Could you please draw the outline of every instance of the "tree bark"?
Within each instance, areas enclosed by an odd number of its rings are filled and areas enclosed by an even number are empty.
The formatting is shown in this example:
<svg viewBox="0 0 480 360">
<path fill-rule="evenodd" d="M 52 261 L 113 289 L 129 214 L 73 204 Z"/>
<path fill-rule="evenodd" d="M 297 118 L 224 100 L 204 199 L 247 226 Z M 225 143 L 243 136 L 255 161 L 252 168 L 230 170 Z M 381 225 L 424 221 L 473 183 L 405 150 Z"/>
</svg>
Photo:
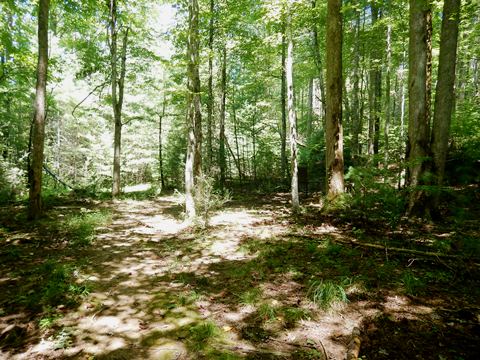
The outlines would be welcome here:
<svg viewBox="0 0 480 360">
<path fill-rule="evenodd" d="M 438 79 L 436 87 L 435 104 L 435 111 L 433 119 L 433 126 L 431 144 L 433 163 L 433 172 L 435 185 L 442 186 L 444 177 L 446 157 L 447 157 L 449 132 L 455 96 L 454 91 L 455 75 L 460 9 L 461 0 L 445 0 L 444 4 L 440 42 L 439 66 L 438 71 Z M 438 207 L 439 197 L 438 191 L 433 199 L 433 208 Z"/>
<path fill-rule="evenodd" d="M 391 43 L 391 33 L 392 25 L 388 23 L 387 30 L 387 53 L 386 76 L 386 81 L 385 98 L 385 110 L 384 141 L 384 167 L 386 170 L 388 166 L 389 156 L 389 130 L 391 115 L 391 59 L 392 54 Z"/>
<path fill-rule="evenodd" d="M 327 9 L 326 50 L 327 87 L 326 90 L 326 189 L 327 195 L 331 200 L 344 192 L 344 168 L 343 145 L 342 110 L 342 27 L 341 0 L 328 0 Z"/>
<path fill-rule="evenodd" d="M 287 179 L 287 170 L 288 162 L 286 152 L 287 121 L 287 96 L 286 73 L 286 53 L 287 49 L 286 32 L 286 26 L 284 22 L 282 25 L 282 58 L 281 81 L 281 164 L 282 182 Z"/>
<path fill-rule="evenodd" d="M 36 91 L 34 107 L 33 129 L 32 138 L 32 151 L 30 171 L 31 171 L 30 182 L 29 196 L 28 219 L 33 220 L 37 219 L 41 216 L 42 210 L 42 200 L 41 196 L 42 186 L 42 172 L 44 156 L 45 123 L 46 113 L 46 90 L 48 66 L 48 28 L 49 6 L 49 0 L 40 0 L 38 8 L 38 51 L 37 74 Z"/>
<path fill-rule="evenodd" d="M 409 25 L 410 29 L 409 42 L 409 116 L 408 133 L 407 156 L 409 163 L 409 184 L 412 188 L 409 199 L 407 214 L 423 215 L 425 208 L 425 191 L 417 188 L 424 183 L 424 177 L 426 169 L 426 158 L 429 154 L 429 123 L 427 113 L 427 63 L 428 59 L 427 36 L 427 15 L 429 7 L 427 0 L 410 0 L 410 6 Z"/>
<path fill-rule="evenodd" d="M 381 94 L 381 68 L 380 63 L 381 59 L 380 50 L 377 46 L 372 50 L 370 67 L 371 67 L 369 78 L 370 84 L 370 93 L 369 91 L 370 102 L 369 106 L 370 108 L 368 142 L 368 155 L 374 155 L 378 154 L 379 148 L 380 115 L 381 108 L 380 110 L 381 102 L 380 104 Z M 377 6 L 372 5 L 372 27 L 374 28 L 379 18 L 379 10 Z"/>
<path fill-rule="evenodd" d="M 207 154 L 208 166 L 213 165 L 213 148 L 212 144 L 213 130 L 213 111 L 214 105 L 213 82 L 213 57 L 214 25 L 214 0 L 210 0 L 210 10 L 209 33 L 209 38 L 208 42 L 209 52 L 209 58 L 208 67 L 209 71 L 208 82 L 208 91 L 207 114 Z"/>
<path fill-rule="evenodd" d="M 194 197 L 195 178 L 199 175 L 201 168 L 201 115 L 200 92 L 199 61 L 199 35 L 198 24 L 199 8 L 197 0 L 189 0 L 188 7 L 189 20 L 188 24 L 187 69 L 188 84 L 187 101 L 187 127 L 188 131 L 187 146 L 187 153 L 185 167 L 185 189 L 186 217 L 187 221 L 191 221 L 196 215 Z"/>
<path fill-rule="evenodd" d="M 360 42 L 360 12 L 357 12 L 357 15 L 355 23 L 355 36 L 354 49 L 353 72 L 352 81 L 353 79 L 352 101 L 352 105 L 353 109 L 352 114 L 352 141 L 351 146 L 352 158 L 355 162 L 356 157 L 360 155 L 359 140 L 359 136 L 361 132 L 362 128 L 362 121 L 360 111 L 359 88 L 359 84 L 360 76 L 359 78 L 360 62 L 360 48 L 359 50 Z"/>
<path fill-rule="evenodd" d="M 288 108 L 288 115 L 290 127 L 290 139 L 291 161 L 291 187 L 292 209 L 294 213 L 298 212 L 300 207 L 299 203 L 298 180 L 298 170 L 297 147 L 297 123 L 294 98 L 293 77 L 293 44 L 292 31 L 289 23 L 287 53 L 286 62 L 286 78 L 287 86 Z"/>
<path fill-rule="evenodd" d="M 162 125 L 163 119 L 165 115 L 166 105 L 166 99 L 164 96 L 162 107 L 162 112 L 159 116 L 158 136 L 159 144 L 158 150 L 159 162 L 159 171 L 161 187 L 163 190 L 165 186 L 164 174 L 163 169 L 163 147 L 162 134 L 163 136 L 162 129 Z"/>
<path fill-rule="evenodd" d="M 321 111 L 322 119 L 323 124 L 325 120 L 325 109 L 326 107 L 324 77 L 323 74 L 322 61 L 320 52 L 320 48 L 318 38 L 318 33 L 316 24 L 314 23 L 312 30 L 312 42 L 314 59 L 317 70 L 320 92 Z M 317 4 L 317 0 L 312 0 L 312 8 L 316 10 Z"/>
<path fill-rule="evenodd" d="M 111 66 L 111 87 L 112 103 L 114 122 L 114 149 L 113 172 L 112 195 L 114 197 L 118 196 L 121 191 L 121 148 L 122 118 L 122 112 L 124 92 L 124 85 L 126 70 L 126 52 L 128 40 L 128 35 L 129 29 L 126 28 L 123 39 L 121 54 L 120 77 L 117 70 L 118 62 L 117 58 L 118 48 L 117 7 L 117 0 L 110 0 L 109 7 L 110 14 L 109 33 L 110 58 Z"/>
<path fill-rule="evenodd" d="M 225 129 L 226 107 L 226 102 L 227 68 L 227 56 L 226 45 L 224 45 L 222 57 L 221 82 L 221 102 L 220 117 L 220 121 L 219 148 L 219 155 L 220 177 L 220 187 L 223 194 L 225 186 L 226 168 L 225 140 Z"/>
</svg>

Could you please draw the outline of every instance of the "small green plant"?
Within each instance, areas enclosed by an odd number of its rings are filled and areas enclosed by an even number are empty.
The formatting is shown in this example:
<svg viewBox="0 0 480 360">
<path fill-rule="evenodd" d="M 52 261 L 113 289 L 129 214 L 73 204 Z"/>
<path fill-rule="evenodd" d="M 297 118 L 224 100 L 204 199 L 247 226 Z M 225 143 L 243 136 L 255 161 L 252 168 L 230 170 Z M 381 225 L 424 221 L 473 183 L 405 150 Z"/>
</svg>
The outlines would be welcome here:
<svg viewBox="0 0 480 360">
<path fill-rule="evenodd" d="M 215 323 L 211 322 L 204 322 L 194 326 L 190 328 L 189 333 L 190 331 L 190 339 L 193 343 L 193 347 L 199 350 L 207 346 L 209 341 L 220 336 L 221 332 L 219 328 Z"/>
<path fill-rule="evenodd" d="M 261 290 L 257 288 L 253 288 L 253 289 L 248 290 L 243 293 L 239 295 L 240 303 L 246 305 L 251 305 L 255 304 L 262 295 L 262 291 Z"/>
<path fill-rule="evenodd" d="M 277 318 L 278 314 L 278 308 L 273 305 L 266 303 L 262 303 L 258 309 L 258 317 L 265 321 L 275 320 Z"/>
<path fill-rule="evenodd" d="M 190 305 L 191 304 L 200 299 L 202 296 L 201 294 L 193 290 L 187 293 L 180 294 L 178 298 L 178 303 L 182 306 Z"/>
<path fill-rule="evenodd" d="M 302 350 L 298 350 L 293 353 L 294 358 L 300 360 L 321 360 L 325 359 L 324 354 L 321 352 L 315 349 L 300 349 Z"/>
<path fill-rule="evenodd" d="M 209 222 L 212 212 L 221 207 L 231 199 L 228 192 L 223 194 L 213 188 L 215 180 L 214 177 L 207 174 L 201 174 L 197 179 L 194 195 L 194 199 L 197 215 L 197 219 L 201 227 L 206 228 L 209 226 Z"/>
<path fill-rule="evenodd" d="M 287 307 L 282 310 L 284 315 L 285 321 L 288 326 L 291 326 L 301 320 L 307 320 L 311 318 L 311 313 L 309 310 L 301 308 L 295 307 Z"/>
<path fill-rule="evenodd" d="M 82 298 L 88 295 L 90 290 L 87 284 L 83 283 L 78 283 L 75 275 L 77 270 L 74 267 L 56 262 L 52 260 L 48 260 L 35 270 L 34 277 L 36 280 L 32 287 L 25 288 L 25 291 L 19 293 L 17 297 L 18 301 L 24 304 L 31 309 L 37 309 L 42 307 L 47 309 L 55 307 L 59 305 L 71 305 L 75 304 Z M 48 324 L 47 319 L 44 324 Z"/>
<path fill-rule="evenodd" d="M 53 339 L 55 343 L 54 348 L 55 350 L 64 349 L 65 349 L 71 346 L 73 341 L 72 336 L 73 338 L 72 329 L 68 328 L 62 328 L 56 335 Z"/>
<path fill-rule="evenodd" d="M 89 211 L 85 209 L 78 214 L 75 214 L 70 216 L 65 220 L 64 227 L 71 244 L 77 246 L 85 246 L 90 245 L 94 238 L 97 227 L 106 224 L 111 221 L 111 214 L 106 211 Z"/>
<path fill-rule="evenodd" d="M 335 283 L 331 281 L 325 281 L 322 280 L 318 281 L 313 281 L 308 291 L 307 295 L 313 302 L 315 304 L 321 308 L 327 310 L 331 308 L 336 304 L 348 302 L 348 299 L 345 291 L 344 286 Z"/>
<path fill-rule="evenodd" d="M 405 291 L 408 295 L 412 295 L 414 296 L 420 294 L 423 290 L 425 286 L 425 284 L 423 280 L 418 277 L 416 277 L 412 271 L 408 270 L 403 274 L 402 278 L 402 282 L 405 289 Z"/>
</svg>

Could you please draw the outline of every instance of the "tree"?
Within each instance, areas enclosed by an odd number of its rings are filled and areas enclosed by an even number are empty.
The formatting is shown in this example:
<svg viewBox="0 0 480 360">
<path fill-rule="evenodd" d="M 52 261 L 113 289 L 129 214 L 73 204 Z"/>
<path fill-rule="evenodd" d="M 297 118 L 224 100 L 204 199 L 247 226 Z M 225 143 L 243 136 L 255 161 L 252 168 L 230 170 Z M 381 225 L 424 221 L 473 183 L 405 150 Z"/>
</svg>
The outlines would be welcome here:
<svg viewBox="0 0 480 360">
<path fill-rule="evenodd" d="M 380 63 L 381 59 L 380 47 L 373 45 L 371 57 L 370 72 L 369 76 L 370 88 L 369 96 L 370 102 L 369 106 L 370 112 L 368 127 L 368 154 L 371 155 L 378 154 L 379 146 L 380 110 L 380 104 L 382 76 Z M 376 4 L 372 4 L 371 8 L 372 18 L 372 30 L 375 31 L 379 17 L 379 10 Z"/>
<path fill-rule="evenodd" d="M 38 7 L 38 53 L 36 93 L 35 98 L 32 139 L 31 162 L 29 178 L 30 182 L 28 218 L 33 220 L 40 217 L 42 210 L 42 201 L 41 197 L 42 185 L 42 176 L 44 156 L 45 123 L 46 115 L 46 90 L 48 66 L 48 28 L 49 6 L 49 0 L 40 0 Z"/>
<path fill-rule="evenodd" d="M 344 192 L 344 168 L 343 145 L 342 110 L 342 27 L 341 0 L 328 0 L 327 9 L 326 46 L 326 112 L 326 193 L 329 198 L 333 199 Z"/>
<path fill-rule="evenodd" d="M 114 150 L 113 173 L 112 196 L 115 197 L 119 195 L 121 191 L 121 175 L 120 171 L 121 163 L 121 148 L 122 122 L 122 111 L 124 95 L 124 91 L 126 68 L 126 55 L 129 29 L 127 26 L 124 30 L 123 40 L 121 54 L 120 74 L 118 74 L 117 43 L 118 34 L 117 13 L 117 4 L 116 0 L 110 0 L 109 7 L 109 13 L 110 17 L 109 26 L 109 42 L 110 54 L 111 76 L 111 89 L 112 103 L 114 122 Z"/>
<path fill-rule="evenodd" d="M 187 70 L 188 85 L 187 88 L 187 117 L 188 125 L 187 152 L 185 168 L 186 216 L 187 220 L 191 220 L 196 216 L 195 205 L 193 195 L 195 184 L 195 177 L 199 175 L 201 164 L 201 112 L 200 93 L 201 89 L 200 85 L 199 66 L 199 33 L 198 24 L 199 8 L 197 0 L 189 0 L 188 7 L 189 20 L 188 23 L 188 35 L 187 58 L 188 65 Z"/>
<path fill-rule="evenodd" d="M 221 190 L 223 193 L 225 187 L 226 167 L 225 140 L 225 129 L 226 107 L 227 76 L 227 52 L 226 45 L 224 45 L 222 53 L 221 81 L 221 101 L 219 132 L 219 155 L 220 177 L 220 184 Z"/>
<path fill-rule="evenodd" d="M 290 138 L 291 160 L 291 188 L 292 208 L 294 213 L 299 211 L 298 175 L 298 162 L 297 139 L 297 118 L 295 108 L 293 78 L 293 32 L 290 19 L 289 18 L 287 33 L 287 53 L 285 65 L 286 80 L 288 104 L 288 116 L 290 127 Z"/>
<path fill-rule="evenodd" d="M 429 154 L 429 121 L 427 109 L 428 100 L 427 97 L 427 65 L 428 59 L 427 50 L 427 14 L 429 10 L 428 0 L 410 0 L 409 25 L 410 32 L 409 39 L 409 116 L 408 133 L 407 156 L 409 163 L 409 184 L 413 189 L 410 194 L 407 212 L 409 214 L 422 214 L 425 208 L 425 191 L 418 188 L 421 185 L 425 183 L 425 179 L 427 162 L 426 160 Z"/>
<path fill-rule="evenodd" d="M 281 83 L 281 131 L 280 129 L 281 137 L 281 166 L 282 180 L 286 180 L 288 172 L 288 163 L 286 150 L 287 138 L 287 95 L 286 72 L 287 46 L 286 33 L 286 25 L 285 21 L 282 21 L 282 48 Z"/>
<path fill-rule="evenodd" d="M 438 79 L 436 87 L 435 103 L 431 144 L 433 167 L 433 172 L 435 185 L 442 186 L 444 177 L 448 145 L 449 132 L 455 96 L 454 91 L 456 61 L 460 6 L 461 0 L 445 0 L 444 3 L 440 44 L 440 49 L 438 71 Z M 438 192 L 432 204 L 435 209 L 438 205 L 439 197 Z"/>
</svg>

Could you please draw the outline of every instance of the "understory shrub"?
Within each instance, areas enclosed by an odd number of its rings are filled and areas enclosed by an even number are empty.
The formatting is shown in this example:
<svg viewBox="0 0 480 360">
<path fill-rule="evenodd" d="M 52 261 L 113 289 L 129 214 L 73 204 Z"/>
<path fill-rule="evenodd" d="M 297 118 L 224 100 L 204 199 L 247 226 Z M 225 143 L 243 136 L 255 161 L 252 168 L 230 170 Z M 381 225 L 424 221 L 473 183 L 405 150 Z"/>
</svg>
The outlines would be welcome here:
<svg viewBox="0 0 480 360">
<path fill-rule="evenodd" d="M 213 176 L 207 174 L 203 174 L 197 177 L 194 195 L 194 199 L 197 216 L 200 226 L 205 228 L 209 226 L 209 221 L 213 211 L 221 208 L 224 204 L 230 200 L 230 196 L 228 192 L 222 194 L 220 190 L 214 188 L 215 180 Z"/>
<path fill-rule="evenodd" d="M 386 220 L 393 226 L 397 223 L 404 214 L 405 206 L 405 195 L 397 189 L 397 184 L 399 180 L 399 169 L 392 170 L 390 169 L 381 169 L 372 165 L 370 166 L 350 167 L 348 172 L 345 177 L 349 191 L 350 200 L 348 203 L 351 210 L 356 211 L 363 215 L 367 215 L 372 218 L 372 214 Z"/>
</svg>

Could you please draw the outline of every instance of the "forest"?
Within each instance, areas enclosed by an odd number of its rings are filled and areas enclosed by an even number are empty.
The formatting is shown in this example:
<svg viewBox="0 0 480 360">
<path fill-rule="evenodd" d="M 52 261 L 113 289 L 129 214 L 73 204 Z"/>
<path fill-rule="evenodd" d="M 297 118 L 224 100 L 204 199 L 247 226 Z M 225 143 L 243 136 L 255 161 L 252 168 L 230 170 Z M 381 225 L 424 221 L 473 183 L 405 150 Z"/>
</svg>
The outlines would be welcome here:
<svg viewBox="0 0 480 360">
<path fill-rule="evenodd" d="M 480 1 L 469 0 L 0 0 L 0 359 L 162 359 L 264 360 L 478 359 L 480 345 Z"/>
</svg>

